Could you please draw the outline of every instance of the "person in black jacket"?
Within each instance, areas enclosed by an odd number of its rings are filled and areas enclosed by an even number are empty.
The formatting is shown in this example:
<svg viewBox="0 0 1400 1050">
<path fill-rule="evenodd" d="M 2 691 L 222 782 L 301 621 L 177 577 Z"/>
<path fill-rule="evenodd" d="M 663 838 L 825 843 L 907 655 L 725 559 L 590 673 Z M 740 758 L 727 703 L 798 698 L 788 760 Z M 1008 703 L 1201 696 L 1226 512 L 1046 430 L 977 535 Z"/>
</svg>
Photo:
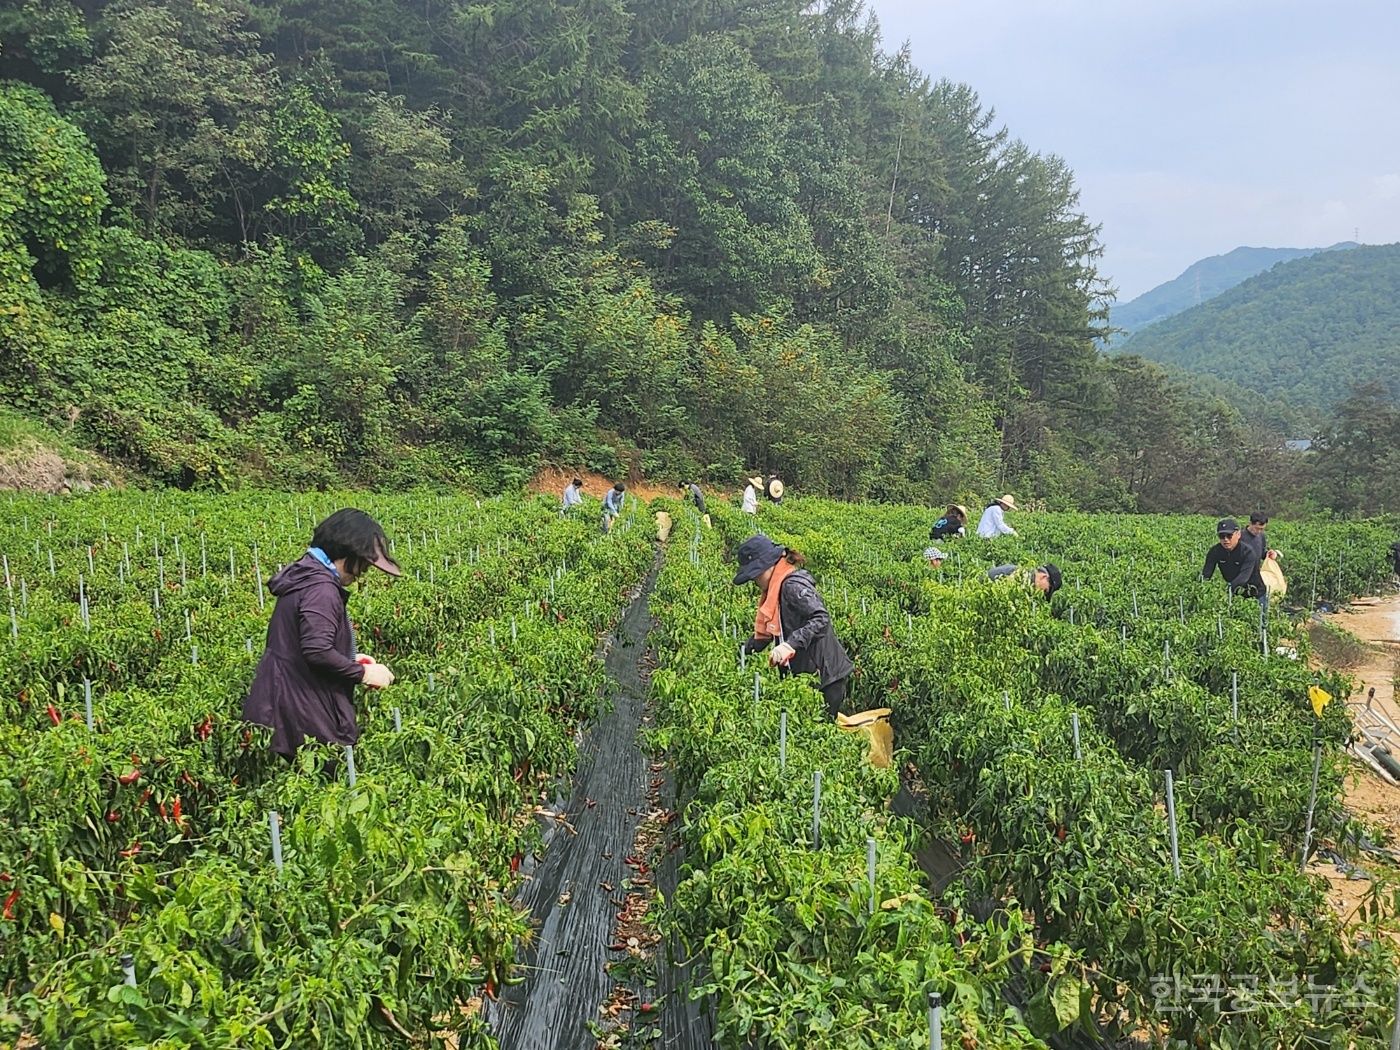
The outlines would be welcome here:
<svg viewBox="0 0 1400 1050">
<path fill-rule="evenodd" d="M 939 541 L 955 537 L 965 536 L 968 513 L 966 507 L 950 503 L 942 516 L 936 520 L 930 531 L 930 540 Z"/>
<path fill-rule="evenodd" d="M 1217 527 L 1218 543 L 1209 550 L 1201 576 L 1202 580 L 1210 580 L 1218 567 L 1232 593 L 1241 596 L 1258 598 L 1267 609 L 1268 593 L 1260 573 L 1261 557 L 1260 548 L 1255 543 L 1243 541 L 1241 528 L 1234 518 L 1219 520 Z"/>
<path fill-rule="evenodd" d="M 756 583 L 761 596 L 755 619 L 754 635 L 744 645 L 745 652 L 756 653 L 776 643 L 769 657 L 770 664 L 780 667 L 784 674 L 816 674 L 829 717 L 834 719 L 846 696 L 848 681 L 854 665 L 833 630 L 831 618 L 809 573 L 802 568 L 804 560 L 799 553 L 781 547 L 764 534 L 757 534 L 744 541 L 738 549 L 738 569 L 733 584 Z"/>
</svg>

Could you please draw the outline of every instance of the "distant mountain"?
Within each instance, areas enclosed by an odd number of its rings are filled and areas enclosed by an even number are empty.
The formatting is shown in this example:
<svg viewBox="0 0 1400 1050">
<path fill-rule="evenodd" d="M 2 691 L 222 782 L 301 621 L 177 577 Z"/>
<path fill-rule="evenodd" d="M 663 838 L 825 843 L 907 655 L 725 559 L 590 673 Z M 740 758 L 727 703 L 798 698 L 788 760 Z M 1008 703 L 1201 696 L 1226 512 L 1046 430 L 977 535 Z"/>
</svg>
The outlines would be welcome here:
<svg viewBox="0 0 1400 1050">
<path fill-rule="evenodd" d="M 1319 252 L 1356 248 L 1356 242 L 1341 242 L 1326 248 L 1274 248 L 1238 247 L 1228 253 L 1199 260 L 1174 279 L 1157 286 L 1128 302 L 1114 307 L 1111 314 L 1111 324 L 1130 333 L 1203 303 L 1279 263 L 1310 256 Z M 1119 343 L 1126 336 L 1120 335 L 1116 339 Z"/>
<path fill-rule="evenodd" d="M 1348 394 L 1353 383 L 1380 378 L 1400 394 L 1400 243 L 1318 253 L 1278 265 L 1193 308 L 1149 326 L 1113 348 L 1115 352 L 1136 354 L 1183 370 L 1215 377 L 1268 398 L 1305 409 L 1325 409 Z"/>
</svg>

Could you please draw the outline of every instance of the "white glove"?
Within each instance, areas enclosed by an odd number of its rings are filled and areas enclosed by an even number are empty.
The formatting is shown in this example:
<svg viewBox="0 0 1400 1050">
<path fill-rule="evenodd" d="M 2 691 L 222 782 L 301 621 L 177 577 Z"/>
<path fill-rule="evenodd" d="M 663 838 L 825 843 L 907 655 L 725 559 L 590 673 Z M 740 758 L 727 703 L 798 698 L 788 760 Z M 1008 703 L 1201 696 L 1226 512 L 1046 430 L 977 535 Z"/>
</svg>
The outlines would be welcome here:
<svg viewBox="0 0 1400 1050">
<path fill-rule="evenodd" d="M 784 642 L 772 648 L 769 659 L 771 665 L 776 666 L 786 666 L 795 655 L 795 649 L 790 645 Z"/>
<path fill-rule="evenodd" d="M 362 684 L 370 688 L 379 689 L 392 684 L 395 679 L 393 674 L 385 665 L 378 663 L 370 663 L 364 665 Z"/>
</svg>

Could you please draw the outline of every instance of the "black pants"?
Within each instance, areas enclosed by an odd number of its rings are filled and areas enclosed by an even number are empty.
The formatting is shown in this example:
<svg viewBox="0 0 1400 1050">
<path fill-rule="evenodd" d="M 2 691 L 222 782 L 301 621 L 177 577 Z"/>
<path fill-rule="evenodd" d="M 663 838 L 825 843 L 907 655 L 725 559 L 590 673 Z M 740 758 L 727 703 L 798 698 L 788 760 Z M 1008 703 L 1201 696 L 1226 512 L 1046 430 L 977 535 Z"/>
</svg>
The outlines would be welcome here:
<svg viewBox="0 0 1400 1050">
<path fill-rule="evenodd" d="M 834 721 L 847 695 L 848 679 L 844 678 L 821 687 L 820 691 L 825 698 L 828 717 Z"/>
</svg>

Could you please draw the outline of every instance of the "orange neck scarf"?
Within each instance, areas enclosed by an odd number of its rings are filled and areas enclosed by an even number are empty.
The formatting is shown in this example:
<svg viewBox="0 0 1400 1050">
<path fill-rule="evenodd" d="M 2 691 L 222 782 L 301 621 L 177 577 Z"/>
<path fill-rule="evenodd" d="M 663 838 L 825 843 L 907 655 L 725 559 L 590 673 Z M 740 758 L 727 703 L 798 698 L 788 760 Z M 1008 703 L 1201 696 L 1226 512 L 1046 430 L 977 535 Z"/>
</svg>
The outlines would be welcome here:
<svg viewBox="0 0 1400 1050">
<path fill-rule="evenodd" d="M 784 557 L 775 565 L 765 594 L 758 607 L 755 619 L 754 636 L 758 638 L 770 638 L 778 639 L 783 637 L 780 610 L 780 597 L 782 582 L 797 568 Z"/>
</svg>

